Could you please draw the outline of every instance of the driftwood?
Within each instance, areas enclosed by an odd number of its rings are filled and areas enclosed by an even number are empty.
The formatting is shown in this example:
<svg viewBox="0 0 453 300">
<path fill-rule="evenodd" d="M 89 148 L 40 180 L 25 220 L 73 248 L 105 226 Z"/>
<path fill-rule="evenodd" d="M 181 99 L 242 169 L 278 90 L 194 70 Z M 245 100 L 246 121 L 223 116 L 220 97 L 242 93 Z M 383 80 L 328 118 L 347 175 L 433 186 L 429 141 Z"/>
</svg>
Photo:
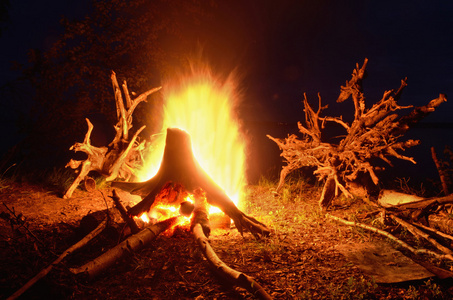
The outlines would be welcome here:
<svg viewBox="0 0 453 300">
<path fill-rule="evenodd" d="M 159 234 L 177 224 L 182 217 L 178 216 L 177 217 L 173 217 L 144 228 L 143 230 L 136 234 L 131 236 L 113 248 L 91 261 L 80 267 L 70 269 L 71 272 L 76 275 L 81 275 L 89 279 L 92 279 L 111 266 L 118 260 L 133 251 L 138 251 L 149 245 Z"/>
<path fill-rule="evenodd" d="M 254 295 L 257 299 L 272 299 L 270 295 L 251 277 L 241 272 L 234 270 L 224 263 L 216 254 L 211 246 L 207 237 L 209 234 L 209 223 L 205 198 L 198 190 L 198 195 L 195 199 L 195 207 L 191 223 L 191 227 L 192 233 L 201 251 L 215 272 L 223 279 L 232 284 L 244 288 Z"/>
<path fill-rule="evenodd" d="M 54 261 L 50 265 L 44 269 L 31 279 L 23 286 L 17 291 L 7 299 L 10 300 L 16 299 L 20 296 L 37 282 L 41 279 L 45 277 L 53 268 L 53 267 L 57 265 L 67 256 L 86 245 L 86 244 L 104 230 L 107 224 L 107 219 L 106 219 L 98 225 L 94 230 L 87 235 L 81 240 L 69 248 L 64 252 Z"/>
<path fill-rule="evenodd" d="M 77 187 L 88 175 L 91 171 L 95 171 L 105 177 L 108 182 L 118 178 L 125 180 L 133 179 L 135 176 L 135 170 L 143 164 L 143 157 L 142 153 L 145 148 L 145 142 L 138 142 L 138 136 L 145 127 L 145 125 L 136 131 L 132 138 L 129 137 L 129 131 L 132 127 L 132 115 L 138 104 L 146 100 L 149 95 L 159 90 L 160 87 L 152 89 L 140 95 L 134 99 L 130 97 L 126 82 L 122 86 L 126 101 L 126 107 L 123 99 L 121 90 L 117 80 L 116 75 L 113 71 L 111 77 L 116 102 L 118 123 L 114 126 L 116 133 L 114 139 L 108 146 L 98 147 L 91 145 L 90 137 L 93 129 L 93 125 L 87 117 L 86 121 L 88 126 L 88 130 L 82 143 L 76 143 L 69 149 L 75 152 L 83 152 L 87 154 L 88 158 L 84 161 L 71 159 L 66 166 L 75 169 L 78 175 L 72 184 L 64 194 L 63 198 L 70 198 Z"/>
<path fill-rule="evenodd" d="M 328 107 L 321 104 L 321 98 L 318 94 L 318 110 L 313 109 L 305 95 L 303 100 L 305 116 L 305 125 L 299 122 L 298 126 L 302 139 L 293 134 L 284 139 L 275 138 L 268 135 L 270 139 L 277 143 L 287 164 L 281 171 L 277 192 L 282 188 L 287 175 L 293 171 L 305 167 L 316 167 L 314 174 L 321 180 L 326 180 L 326 185 L 320 200 L 320 207 L 326 209 L 332 200 L 328 198 L 341 192 L 348 197 L 352 197 L 353 192 L 348 189 L 347 184 L 358 181 L 364 177 L 371 178 L 372 184 L 377 185 L 379 181 L 376 171 L 380 169 L 372 164 L 373 159 L 378 158 L 392 166 L 390 158 L 394 158 L 416 163 L 413 158 L 400 153 L 406 149 L 417 145 L 421 142 L 417 140 L 400 141 L 402 137 L 410 127 L 432 112 L 442 103 L 446 101 L 446 96 L 442 94 L 424 106 L 416 107 L 407 115 L 400 117 L 396 112 L 413 106 L 400 106 L 397 102 L 407 84 L 406 79 L 402 80 L 399 89 L 384 92 L 383 97 L 370 108 L 366 107 L 365 98 L 362 87 L 362 82 L 365 76 L 368 61 L 366 58 L 361 68 L 357 63 L 357 66 L 352 75 L 352 79 L 342 86 L 337 102 L 344 102 L 351 97 L 354 105 L 354 120 L 349 124 L 340 117 L 321 116 L 321 113 Z M 338 143 L 330 143 L 322 141 L 322 134 L 327 122 L 334 123 L 344 129 L 345 134 Z"/>
<path fill-rule="evenodd" d="M 270 231 L 266 226 L 252 217 L 248 216 L 238 209 L 233 202 L 226 194 L 209 176 L 200 166 L 193 154 L 190 137 L 188 133 L 182 130 L 174 128 L 168 128 L 163 158 L 159 169 L 156 175 L 148 181 L 135 183 L 129 182 L 113 182 L 111 186 L 116 187 L 144 197 L 143 200 L 130 209 L 129 213 L 136 216 L 151 209 L 155 203 L 156 196 L 161 190 L 166 185 L 170 182 L 180 184 L 189 192 L 193 194 L 196 189 L 201 188 L 206 194 L 208 203 L 219 208 L 234 221 L 235 225 L 241 234 L 243 234 L 244 229 L 249 231 L 257 238 L 269 235 Z M 178 197 L 179 201 L 183 202 L 183 197 Z"/>
</svg>

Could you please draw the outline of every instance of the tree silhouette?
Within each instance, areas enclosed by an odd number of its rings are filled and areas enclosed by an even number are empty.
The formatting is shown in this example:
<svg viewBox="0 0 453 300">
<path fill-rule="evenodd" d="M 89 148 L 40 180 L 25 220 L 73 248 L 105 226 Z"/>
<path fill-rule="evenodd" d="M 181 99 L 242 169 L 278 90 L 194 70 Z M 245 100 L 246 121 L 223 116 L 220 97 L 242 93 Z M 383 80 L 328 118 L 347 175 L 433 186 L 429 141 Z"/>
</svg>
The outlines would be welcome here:
<svg viewBox="0 0 453 300">
<path fill-rule="evenodd" d="M 29 64 L 21 67 L 23 76 L 33 87 L 33 105 L 29 115 L 23 117 L 21 126 L 27 137 L 21 145 L 20 151 L 27 161 L 42 162 L 46 165 L 50 162 L 63 164 L 67 159 L 68 148 L 73 142 L 75 137 L 82 140 L 85 130 L 85 117 L 90 116 L 93 121 L 99 116 L 113 126 L 116 114 L 109 76 L 113 69 L 118 75 L 119 81 L 127 80 L 129 90 L 138 94 L 160 84 L 161 78 L 168 73 L 172 64 L 184 65 L 186 57 L 184 53 L 193 42 L 189 33 L 199 31 L 204 19 L 210 19 L 211 4 L 200 4 L 196 1 L 169 0 L 148 1 L 94 0 L 91 13 L 81 20 L 61 19 L 64 32 L 48 51 L 44 52 L 34 49 L 28 52 Z M 160 100 L 154 99 L 143 109 L 138 109 L 135 116 L 138 129 L 145 122 L 148 126 L 147 130 L 153 130 L 152 119 L 148 114 Z"/>
</svg>

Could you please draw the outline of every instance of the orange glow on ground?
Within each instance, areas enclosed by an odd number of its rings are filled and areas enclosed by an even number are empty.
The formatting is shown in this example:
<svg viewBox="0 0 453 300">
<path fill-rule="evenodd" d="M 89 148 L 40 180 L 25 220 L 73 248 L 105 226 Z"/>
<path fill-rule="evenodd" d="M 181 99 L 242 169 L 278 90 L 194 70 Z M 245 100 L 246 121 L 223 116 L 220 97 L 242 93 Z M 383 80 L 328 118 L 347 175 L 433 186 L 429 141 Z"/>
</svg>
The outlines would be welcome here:
<svg viewBox="0 0 453 300">
<path fill-rule="evenodd" d="M 201 166 L 218 185 L 222 187 L 235 204 L 240 207 L 240 202 L 245 184 L 245 143 L 244 138 L 240 133 L 239 125 L 234 113 L 235 106 L 238 102 L 238 97 L 231 76 L 223 82 L 218 81 L 208 70 L 194 72 L 191 76 L 184 77 L 176 83 L 170 82 L 163 87 L 164 99 L 164 116 L 162 132 L 165 132 L 167 128 L 176 127 L 187 131 L 191 137 L 194 155 Z M 142 181 L 149 179 L 156 174 L 161 162 L 165 143 L 165 134 L 161 134 L 154 141 L 147 156 L 145 165 L 139 176 Z"/>
</svg>

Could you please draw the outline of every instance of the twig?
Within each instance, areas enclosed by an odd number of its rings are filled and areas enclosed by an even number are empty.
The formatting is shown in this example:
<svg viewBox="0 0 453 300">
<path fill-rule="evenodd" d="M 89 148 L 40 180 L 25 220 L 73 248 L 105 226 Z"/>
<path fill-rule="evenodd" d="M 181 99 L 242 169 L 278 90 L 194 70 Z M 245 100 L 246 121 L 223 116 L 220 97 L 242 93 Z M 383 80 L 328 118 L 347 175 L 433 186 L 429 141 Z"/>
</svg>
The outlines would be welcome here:
<svg viewBox="0 0 453 300">
<path fill-rule="evenodd" d="M 31 237 L 32 237 L 43 246 L 44 246 L 44 243 L 26 226 L 24 221 L 22 220 L 23 221 L 18 221 L 17 224 L 21 227 L 25 228 L 25 229 Z M 19 216 L 15 213 L 14 209 L 12 210 L 4 203 L 2 203 L 9 212 L 13 215 L 16 220 L 20 220 Z M 19 215 L 21 215 L 20 213 Z"/>
<path fill-rule="evenodd" d="M 55 266 L 61 262 L 65 257 L 79 249 L 85 245 L 91 240 L 99 234 L 105 228 L 107 223 L 107 219 L 103 219 L 105 220 L 102 222 L 92 231 L 81 240 L 69 248 L 64 252 L 54 261 L 50 265 L 44 269 L 31 279 L 23 286 L 6 300 L 11 300 L 16 299 L 22 295 L 26 291 L 31 287 L 38 281 L 47 275 L 53 268 Z"/>
<path fill-rule="evenodd" d="M 411 246 L 398 238 L 387 232 L 371 226 L 361 223 L 348 221 L 338 217 L 326 213 L 326 216 L 335 220 L 343 223 L 350 226 L 355 226 L 363 228 L 371 231 L 385 236 L 394 241 L 404 248 L 415 254 L 427 254 L 435 257 L 439 259 L 444 259 L 453 260 L 453 256 L 450 254 L 439 254 L 433 251 L 426 249 L 416 249 Z"/>
<path fill-rule="evenodd" d="M 439 243 L 428 234 L 419 229 L 413 225 L 392 214 L 390 214 L 391 218 L 400 224 L 408 229 L 413 235 L 417 237 L 421 237 L 427 240 L 428 241 L 438 249 L 444 253 L 447 254 L 453 254 L 452 250 L 444 246 Z"/>
<path fill-rule="evenodd" d="M 419 223 L 414 223 L 415 226 L 422 228 L 433 233 L 445 238 L 449 239 L 453 241 L 453 236 L 446 234 L 440 231 L 424 225 Z"/>
</svg>

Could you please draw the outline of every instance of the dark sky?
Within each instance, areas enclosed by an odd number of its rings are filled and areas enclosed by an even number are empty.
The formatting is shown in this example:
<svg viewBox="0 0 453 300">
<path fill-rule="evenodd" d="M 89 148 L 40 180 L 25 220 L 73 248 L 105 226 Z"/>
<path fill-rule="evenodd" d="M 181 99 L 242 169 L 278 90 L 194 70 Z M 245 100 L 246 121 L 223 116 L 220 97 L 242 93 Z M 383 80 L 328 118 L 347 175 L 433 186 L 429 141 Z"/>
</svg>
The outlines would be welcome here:
<svg viewBox="0 0 453 300">
<path fill-rule="evenodd" d="M 263 21 L 259 48 L 266 52 L 264 72 L 267 76 L 263 80 L 276 102 L 274 106 L 277 111 L 281 109 L 288 111 L 297 110 L 302 92 L 307 92 L 310 98 L 316 101 L 316 95 L 319 91 L 326 103 L 333 103 L 338 95 L 340 85 L 349 79 L 356 62 L 362 63 L 365 57 L 369 58 L 368 72 L 369 76 L 365 82 L 365 92 L 370 102 L 377 101 L 385 90 L 397 88 L 402 78 L 408 76 L 408 83 L 401 104 L 423 105 L 428 101 L 437 97 L 440 92 L 449 94 L 453 85 L 453 1 L 348 1 L 357 5 L 344 6 L 340 1 L 281 1 L 270 10 L 268 19 Z M 449 121 L 453 111 L 453 106 L 446 102 L 442 107 L 442 111 L 429 118 L 430 121 Z"/>
<path fill-rule="evenodd" d="M 305 91 L 313 103 L 317 103 L 317 93 L 320 92 L 324 103 L 329 105 L 326 115 L 337 116 L 353 106 L 349 103 L 335 104 L 341 85 L 349 80 L 356 63 L 362 64 L 365 57 L 369 58 L 368 77 L 364 83 L 367 100 L 369 105 L 379 100 L 385 90 L 398 88 L 402 78 L 408 77 L 408 85 L 399 104 L 406 105 L 423 105 L 435 98 L 441 93 L 452 94 L 453 80 L 453 1 L 418 0 L 408 1 L 328 1 L 324 0 L 312 1 L 297 0 L 261 1 L 256 0 L 226 1 L 220 3 L 218 16 L 212 24 L 206 25 L 206 32 L 197 37 L 220 64 L 236 67 L 245 73 L 243 116 L 250 120 L 288 122 L 301 121 L 303 116 L 301 101 Z M 25 61 L 27 49 L 32 48 L 46 49 L 62 32 L 58 22 L 63 14 L 71 18 L 82 18 L 88 10 L 90 1 L 13 0 L 10 7 L 10 21 L 0 37 L 0 78 L 2 83 L 18 75 L 9 70 L 11 60 Z M 453 114 L 453 105 L 451 100 L 424 120 L 430 122 L 450 122 Z"/>
<path fill-rule="evenodd" d="M 385 89 L 397 88 L 401 79 L 407 76 L 409 85 L 404 93 L 403 104 L 409 103 L 419 105 L 437 97 L 440 92 L 449 94 L 453 83 L 453 1 L 349 1 L 347 6 L 337 1 L 223 1 L 220 7 L 223 15 L 218 18 L 218 25 L 202 38 L 215 40 L 213 48 L 222 52 L 217 59 L 234 56 L 238 59 L 231 59 L 226 63 L 237 64 L 255 79 L 250 86 L 251 95 L 261 100 L 250 100 L 254 107 L 258 101 L 264 116 L 271 112 L 266 118 L 281 120 L 289 113 L 289 120 L 294 121 L 292 112 L 299 106 L 303 91 L 316 101 L 316 95 L 319 91 L 327 103 L 332 103 L 338 94 L 340 85 L 349 79 L 356 62 L 362 63 L 365 57 L 369 58 L 368 79 L 364 82 L 369 102 L 377 101 Z M 25 61 L 28 48 L 46 48 L 62 33 L 58 21 L 63 14 L 72 18 L 81 18 L 89 8 L 89 1 L 15 0 L 10 5 L 10 22 L 0 38 L 1 46 L 1 82 L 17 75 L 9 70 L 11 60 Z M 448 121 L 453 112 L 452 105 L 448 102 L 435 117 L 430 117 L 429 121 Z"/>
</svg>

